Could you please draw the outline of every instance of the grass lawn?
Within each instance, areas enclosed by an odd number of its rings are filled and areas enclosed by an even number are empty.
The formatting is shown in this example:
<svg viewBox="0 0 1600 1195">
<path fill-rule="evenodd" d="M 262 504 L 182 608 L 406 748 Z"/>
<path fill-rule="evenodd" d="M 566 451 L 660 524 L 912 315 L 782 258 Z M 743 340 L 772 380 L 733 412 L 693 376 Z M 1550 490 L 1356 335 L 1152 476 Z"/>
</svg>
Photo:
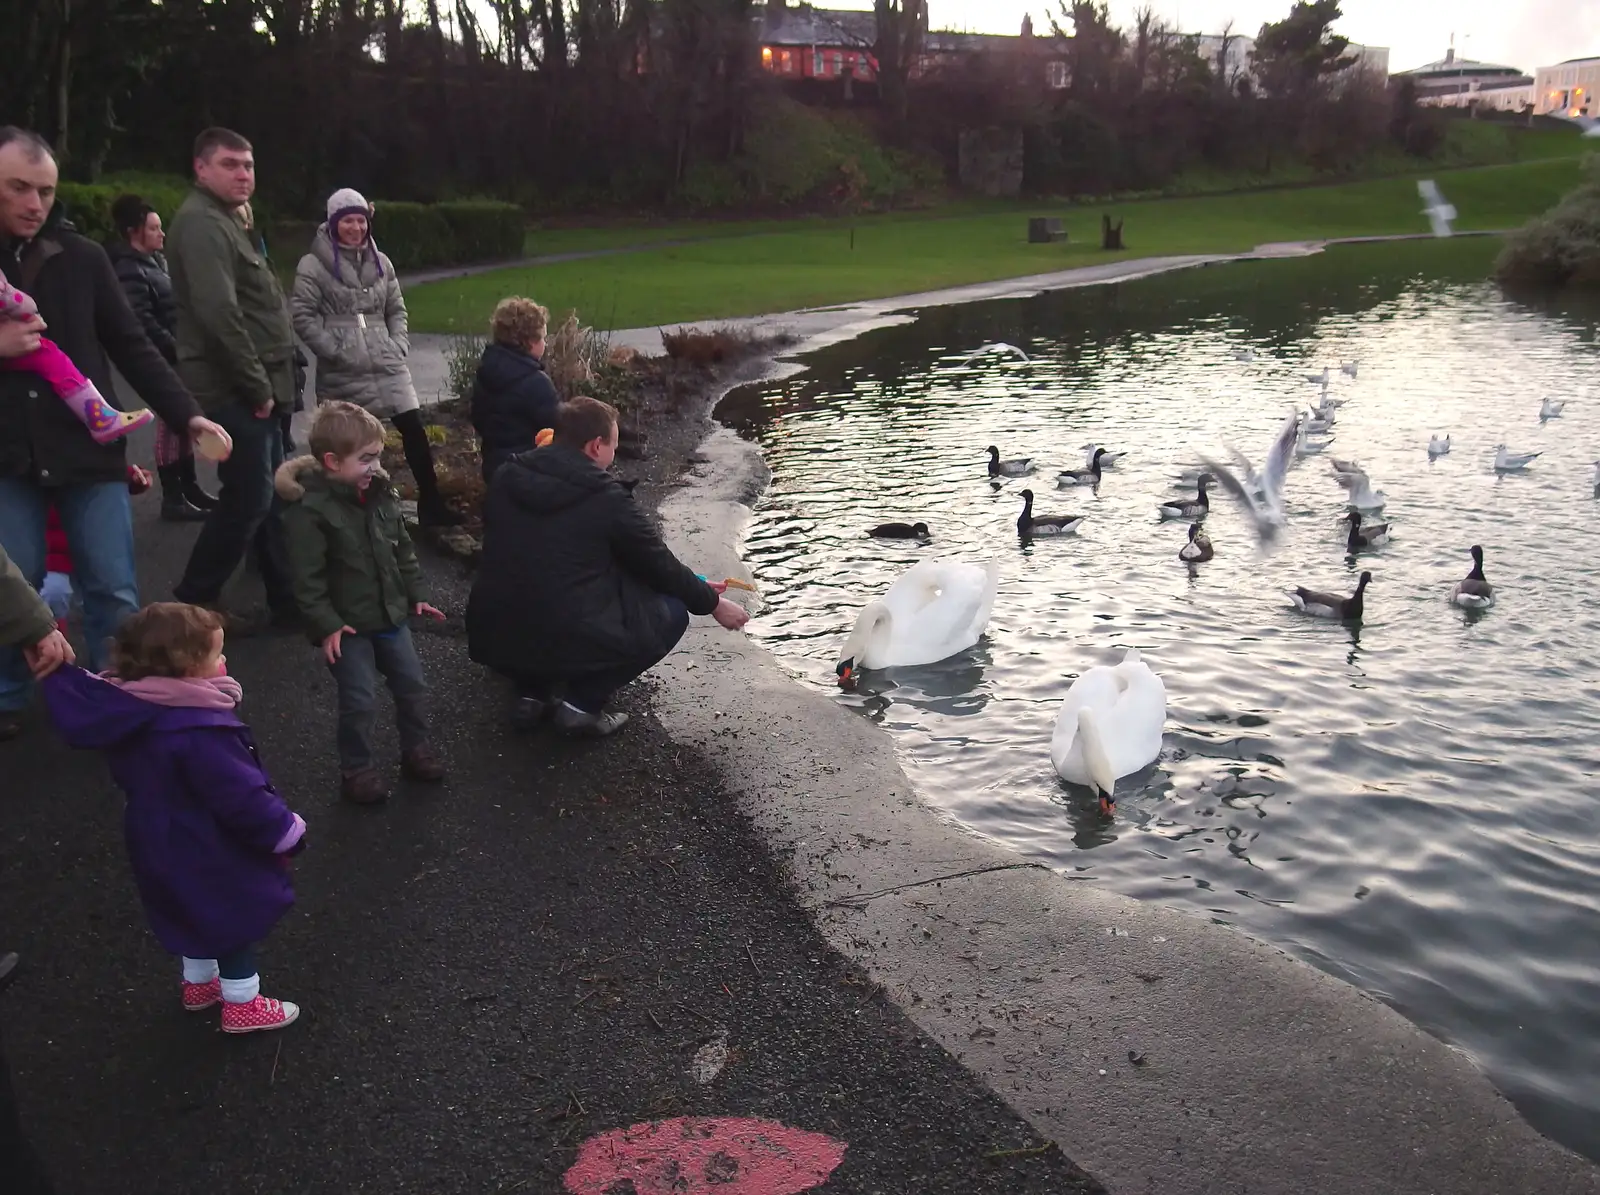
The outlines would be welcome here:
<svg viewBox="0 0 1600 1195">
<path fill-rule="evenodd" d="M 1050 211 L 1048 204 L 941 217 L 920 214 L 873 217 L 853 223 L 842 219 L 815 220 L 760 232 L 610 257 L 510 269 L 411 288 L 406 295 L 414 330 L 429 332 L 481 331 L 498 299 L 514 293 L 533 296 L 559 314 L 576 307 L 585 322 L 604 329 L 697 322 L 883 297 L 1070 268 L 1126 257 L 1240 251 L 1265 242 L 1427 231 L 1414 179 L 1397 177 L 1342 185 L 1068 208 L 1063 213 L 1069 244 L 1028 245 L 1025 213 Z M 1459 229 L 1510 229 L 1550 207 L 1579 180 L 1575 156 L 1435 174 L 1446 197 L 1460 211 Z M 1126 252 L 1109 255 L 1098 248 L 1101 210 L 1125 220 Z M 684 235 L 682 226 L 660 232 Z"/>
</svg>

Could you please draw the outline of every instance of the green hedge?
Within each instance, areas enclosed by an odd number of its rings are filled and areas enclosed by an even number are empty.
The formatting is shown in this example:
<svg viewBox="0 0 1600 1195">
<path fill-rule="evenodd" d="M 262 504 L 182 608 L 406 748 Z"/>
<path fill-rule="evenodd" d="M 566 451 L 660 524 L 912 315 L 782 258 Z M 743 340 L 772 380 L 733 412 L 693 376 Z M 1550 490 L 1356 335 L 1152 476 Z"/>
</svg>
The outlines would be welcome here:
<svg viewBox="0 0 1600 1195">
<path fill-rule="evenodd" d="M 58 201 L 65 206 L 67 215 L 81 234 L 98 241 L 108 240 L 113 234 L 111 207 L 116 198 L 125 193 L 137 194 L 157 211 L 168 224 L 190 190 L 189 185 L 180 178 L 155 175 L 110 176 L 95 185 L 62 181 L 58 187 Z"/>
<path fill-rule="evenodd" d="M 525 216 L 519 205 L 489 201 L 453 201 L 430 205 L 397 201 L 375 201 L 373 222 L 374 238 L 398 269 L 404 270 L 518 258 L 522 253 L 525 231 Z"/>
</svg>

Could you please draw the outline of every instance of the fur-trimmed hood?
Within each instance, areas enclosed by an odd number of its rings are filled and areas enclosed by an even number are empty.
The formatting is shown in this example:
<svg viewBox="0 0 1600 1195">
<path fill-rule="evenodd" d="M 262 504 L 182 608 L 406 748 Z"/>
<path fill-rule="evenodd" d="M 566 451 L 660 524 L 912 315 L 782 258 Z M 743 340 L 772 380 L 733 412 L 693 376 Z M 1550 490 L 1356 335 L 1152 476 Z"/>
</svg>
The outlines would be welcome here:
<svg viewBox="0 0 1600 1195">
<path fill-rule="evenodd" d="M 318 485 L 331 487 L 338 483 L 328 482 L 320 461 L 315 455 L 307 454 L 286 460 L 275 472 L 274 487 L 280 498 L 287 502 L 298 502 L 306 495 L 308 481 L 315 489 Z M 382 486 L 386 489 L 391 488 L 391 478 L 381 466 L 374 472 L 374 486 Z"/>
</svg>

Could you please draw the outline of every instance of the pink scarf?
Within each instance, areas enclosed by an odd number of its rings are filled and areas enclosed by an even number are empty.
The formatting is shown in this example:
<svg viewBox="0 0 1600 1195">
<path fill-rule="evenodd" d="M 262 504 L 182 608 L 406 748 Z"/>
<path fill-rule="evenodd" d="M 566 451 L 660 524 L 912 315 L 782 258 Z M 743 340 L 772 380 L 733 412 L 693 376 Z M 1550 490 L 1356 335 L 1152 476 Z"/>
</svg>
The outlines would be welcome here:
<svg viewBox="0 0 1600 1195">
<path fill-rule="evenodd" d="M 137 698 L 161 706 L 180 708 L 194 708 L 227 711 L 233 710 L 243 699 L 242 687 L 236 679 L 226 675 L 209 678 L 181 678 L 153 676 L 125 682 L 107 673 L 101 678 Z"/>
</svg>

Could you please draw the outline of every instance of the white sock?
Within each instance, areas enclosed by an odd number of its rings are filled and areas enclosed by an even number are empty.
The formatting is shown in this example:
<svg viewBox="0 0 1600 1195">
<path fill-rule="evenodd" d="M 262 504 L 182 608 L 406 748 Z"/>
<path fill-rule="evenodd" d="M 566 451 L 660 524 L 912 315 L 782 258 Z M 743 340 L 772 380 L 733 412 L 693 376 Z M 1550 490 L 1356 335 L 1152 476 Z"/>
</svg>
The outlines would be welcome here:
<svg viewBox="0 0 1600 1195">
<path fill-rule="evenodd" d="M 195 959 L 184 956 L 182 959 L 184 982 L 194 984 L 205 984 L 217 979 L 219 975 L 218 965 L 216 959 Z"/>
<path fill-rule="evenodd" d="M 249 1003 L 255 999 L 260 990 L 259 973 L 244 979 L 221 978 L 223 1002 L 235 1004 Z"/>
</svg>

